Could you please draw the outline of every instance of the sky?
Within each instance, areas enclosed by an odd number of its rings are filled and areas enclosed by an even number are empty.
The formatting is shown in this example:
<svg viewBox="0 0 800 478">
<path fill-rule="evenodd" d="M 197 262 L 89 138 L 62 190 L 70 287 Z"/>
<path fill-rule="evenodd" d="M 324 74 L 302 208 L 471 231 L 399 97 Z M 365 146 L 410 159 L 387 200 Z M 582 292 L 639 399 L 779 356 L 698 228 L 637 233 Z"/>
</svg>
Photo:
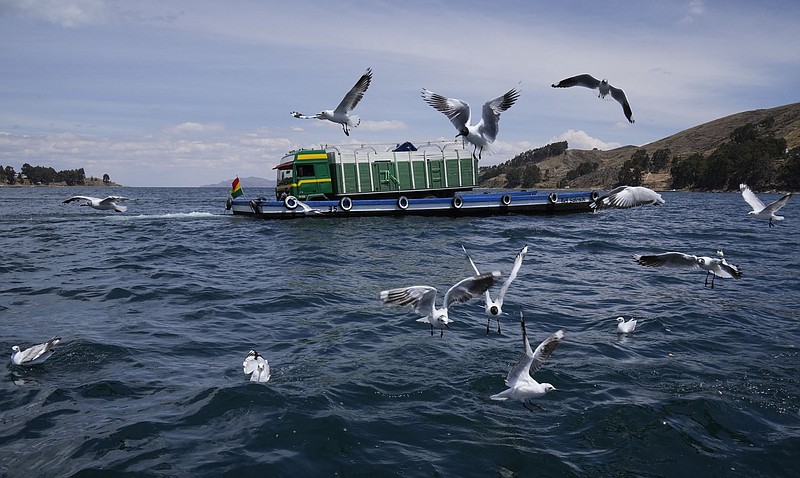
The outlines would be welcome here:
<svg viewBox="0 0 800 478">
<path fill-rule="evenodd" d="M 454 139 L 456 130 L 445 116 L 422 101 L 421 88 L 470 102 L 476 117 L 483 103 L 519 85 L 521 98 L 502 115 L 493 154 L 483 154 L 481 165 L 499 164 L 524 151 L 565 139 L 572 149 L 611 149 L 626 145 L 640 146 L 700 124 L 743 111 L 800 102 L 800 1 L 738 0 L 547 1 L 339 0 L 256 1 L 166 0 L 0 0 L 0 164 L 19 170 L 24 163 L 61 170 L 84 168 L 86 176 L 103 177 L 127 186 L 188 187 L 217 183 L 237 176 L 275 178 L 272 169 L 289 150 L 327 145 L 420 143 Z M 368 66 L 373 69 L 373 82 L 354 112 L 363 119 L 347 138 L 339 125 L 327 121 L 294 119 L 290 111 L 312 114 L 335 107 Z M 629 125 L 619 104 L 586 88 L 553 89 L 550 84 L 586 72 L 626 91 L 636 122 Z"/>
</svg>

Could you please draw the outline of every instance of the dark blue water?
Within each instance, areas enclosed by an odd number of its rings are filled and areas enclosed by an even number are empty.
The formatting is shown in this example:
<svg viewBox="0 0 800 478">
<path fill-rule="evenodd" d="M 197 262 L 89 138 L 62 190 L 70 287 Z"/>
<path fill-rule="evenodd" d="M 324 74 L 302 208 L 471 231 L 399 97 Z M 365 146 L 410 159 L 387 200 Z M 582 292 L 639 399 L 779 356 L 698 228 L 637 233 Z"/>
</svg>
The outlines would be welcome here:
<svg viewBox="0 0 800 478">
<path fill-rule="evenodd" d="M 57 334 L 64 338 L 53 358 L 36 368 L 4 367 L 0 395 L 0 476 L 345 476 L 786 476 L 795 474 L 800 451 L 800 200 L 792 200 L 782 211 L 788 218 L 770 231 L 765 222 L 745 218 L 748 207 L 738 194 L 665 193 L 666 206 L 552 217 L 304 219 L 274 222 L 232 216 L 224 211 L 225 190 L 129 188 L 113 191 L 136 199 L 124 215 L 59 203 L 71 194 L 108 195 L 109 190 L 53 188 L 0 188 L 0 348 L 10 356 L 12 344 L 31 345 Z M 452 327 L 440 339 L 405 308 L 380 305 L 376 295 L 384 288 L 428 284 L 443 290 L 472 271 L 461 250 L 464 243 L 481 269 L 509 271 L 516 252 L 526 243 L 531 249 L 508 295 L 502 335 L 488 334 L 481 300 L 451 309 Z M 532 343 L 563 327 L 566 338 L 536 377 L 561 389 L 535 401 L 544 409 L 531 413 L 518 402 L 494 402 L 488 396 L 504 389 L 503 377 L 523 352 L 517 315 L 524 308 Z M 744 271 L 741 281 L 718 279 L 714 290 L 703 286 L 704 273 L 642 268 L 630 256 L 674 250 L 712 256 L 718 248 Z M 267 384 L 250 383 L 240 365 L 251 347 L 268 357 L 273 379 Z M 637 331 L 627 337 L 616 334 L 616 316 L 639 318 Z"/>
</svg>

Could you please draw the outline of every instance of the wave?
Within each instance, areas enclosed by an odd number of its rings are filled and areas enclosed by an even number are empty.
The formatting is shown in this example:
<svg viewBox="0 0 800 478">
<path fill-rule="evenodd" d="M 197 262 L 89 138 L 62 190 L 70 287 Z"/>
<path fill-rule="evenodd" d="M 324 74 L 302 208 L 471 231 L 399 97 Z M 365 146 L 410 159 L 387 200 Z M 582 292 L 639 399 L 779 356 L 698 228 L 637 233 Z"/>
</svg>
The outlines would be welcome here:
<svg viewBox="0 0 800 478">
<path fill-rule="evenodd" d="M 150 220 L 158 219 L 171 220 L 202 219 L 212 219 L 229 218 L 233 216 L 229 214 L 217 214 L 205 212 L 193 211 L 194 212 L 180 213 L 148 214 L 132 215 L 124 215 L 104 216 L 107 220 L 116 221 Z"/>
</svg>

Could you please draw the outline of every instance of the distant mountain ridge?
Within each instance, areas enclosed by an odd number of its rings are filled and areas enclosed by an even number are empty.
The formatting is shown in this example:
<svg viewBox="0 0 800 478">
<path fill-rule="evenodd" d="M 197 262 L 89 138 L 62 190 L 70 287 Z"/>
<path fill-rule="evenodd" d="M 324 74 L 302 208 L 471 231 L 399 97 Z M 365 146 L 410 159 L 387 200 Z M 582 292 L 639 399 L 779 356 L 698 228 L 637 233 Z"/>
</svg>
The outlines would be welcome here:
<svg viewBox="0 0 800 478">
<path fill-rule="evenodd" d="M 733 131 L 748 124 L 759 124 L 769 119 L 771 133 L 776 137 L 785 139 L 788 150 L 800 147 L 800 102 L 772 108 L 752 110 L 734 114 L 696 126 L 642 146 L 629 145 L 606 151 L 568 149 L 561 154 L 554 155 L 536 163 L 541 172 L 542 179 L 535 184 L 538 188 L 557 188 L 561 186 L 586 189 L 610 189 L 618 180 L 618 174 L 623 164 L 638 150 L 646 150 L 649 155 L 661 149 L 668 149 L 673 157 L 687 157 L 697 153 L 708 155 L 729 140 Z M 666 189 L 671 187 L 672 179 L 667 166 L 665 171 L 648 174 L 642 181 L 642 185 L 656 189 Z M 596 169 L 573 179 L 567 178 L 567 174 L 579 167 L 583 163 L 597 164 Z M 506 173 L 481 182 L 481 187 L 506 187 Z"/>
<path fill-rule="evenodd" d="M 251 176 L 249 177 L 239 178 L 241 187 L 246 190 L 248 188 L 274 188 L 276 185 L 276 181 L 264 178 Z M 223 187 L 230 188 L 234 178 L 231 178 L 215 184 L 211 184 L 200 186 L 201 187 Z"/>
</svg>

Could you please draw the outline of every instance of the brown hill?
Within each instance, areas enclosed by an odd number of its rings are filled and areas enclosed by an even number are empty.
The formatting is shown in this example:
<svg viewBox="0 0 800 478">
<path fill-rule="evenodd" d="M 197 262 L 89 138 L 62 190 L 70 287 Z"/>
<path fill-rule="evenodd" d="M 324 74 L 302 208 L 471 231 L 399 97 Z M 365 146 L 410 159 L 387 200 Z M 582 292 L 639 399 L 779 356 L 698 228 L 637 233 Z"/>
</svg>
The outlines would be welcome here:
<svg viewBox="0 0 800 478">
<path fill-rule="evenodd" d="M 608 151 L 592 150 L 577 150 L 569 149 L 564 153 L 538 163 L 543 179 L 537 186 L 544 188 L 555 188 L 566 174 L 583 162 L 600 163 L 596 170 L 567 183 L 571 188 L 592 189 L 608 189 L 617 182 L 617 176 L 621 166 L 637 149 L 645 149 L 650 156 L 659 149 L 668 148 L 671 153 L 670 157 L 680 156 L 685 157 L 695 153 L 709 154 L 730 138 L 730 134 L 736 129 L 749 123 L 758 124 L 771 117 L 774 121 L 770 129 L 774 136 L 784 138 L 789 149 L 800 146 L 800 102 L 788 105 L 767 109 L 760 109 L 738 113 L 696 126 L 667 137 L 642 146 L 626 146 Z M 667 168 L 665 172 L 648 174 L 643 180 L 642 185 L 655 189 L 666 189 L 670 187 L 671 179 Z M 494 178 L 493 183 L 484 186 L 501 187 L 502 178 Z"/>
</svg>

